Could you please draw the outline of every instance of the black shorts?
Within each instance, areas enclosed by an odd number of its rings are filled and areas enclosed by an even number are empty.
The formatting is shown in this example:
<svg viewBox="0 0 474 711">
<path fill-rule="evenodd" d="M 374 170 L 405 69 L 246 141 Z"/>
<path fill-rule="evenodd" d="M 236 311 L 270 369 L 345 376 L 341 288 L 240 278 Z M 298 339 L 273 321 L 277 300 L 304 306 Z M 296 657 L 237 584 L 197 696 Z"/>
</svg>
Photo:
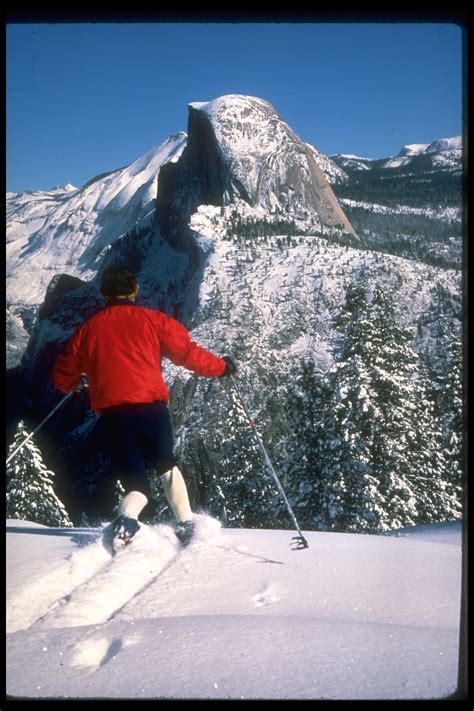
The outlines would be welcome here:
<svg viewBox="0 0 474 711">
<path fill-rule="evenodd" d="M 168 408 L 165 402 L 156 401 L 150 403 L 126 404 L 108 408 L 102 411 L 101 416 L 111 444 L 113 470 L 126 492 L 133 490 L 142 491 L 150 500 L 151 492 L 146 473 L 147 469 L 153 468 L 160 476 L 177 464 L 173 451 L 173 433 Z"/>
</svg>

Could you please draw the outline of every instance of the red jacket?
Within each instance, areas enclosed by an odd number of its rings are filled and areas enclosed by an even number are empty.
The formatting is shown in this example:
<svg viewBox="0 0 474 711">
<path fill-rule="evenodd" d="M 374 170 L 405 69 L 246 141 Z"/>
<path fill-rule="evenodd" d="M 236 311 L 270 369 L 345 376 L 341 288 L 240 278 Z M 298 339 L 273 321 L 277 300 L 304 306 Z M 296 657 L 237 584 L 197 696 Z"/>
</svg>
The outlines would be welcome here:
<svg viewBox="0 0 474 711">
<path fill-rule="evenodd" d="M 177 365 L 182 366 L 202 376 L 219 376 L 223 374 L 226 366 L 225 361 L 209 352 L 192 341 L 186 329 L 174 319 L 158 311 L 136 305 L 130 300 L 116 299 L 82 325 L 69 341 L 65 353 L 57 357 L 53 370 L 54 386 L 65 393 L 79 385 L 81 373 L 87 373 L 92 409 L 98 410 L 125 403 L 144 403 L 158 400 L 169 401 L 169 393 L 161 372 L 161 357 L 165 356 Z"/>
</svg>

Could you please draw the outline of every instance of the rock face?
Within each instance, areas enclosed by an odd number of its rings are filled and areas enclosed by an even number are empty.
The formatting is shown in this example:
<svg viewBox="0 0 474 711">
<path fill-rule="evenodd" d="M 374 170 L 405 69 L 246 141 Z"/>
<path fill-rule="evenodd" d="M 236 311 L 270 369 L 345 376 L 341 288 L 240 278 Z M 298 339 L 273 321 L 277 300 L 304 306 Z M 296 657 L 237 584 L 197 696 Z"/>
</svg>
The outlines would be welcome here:
<svg viewBox="0 0 474 711">
<path fill-rule="evenodd" d="M 177 245 L 184 246 L 189 218 L 201 204 L 228 206 L 239 199 L 267 214 L 305 224 L 308 229 L 337 229 L 355 236 L 355 232 L 347 219 L 322 171 L 316 162 L 315 151 L 298 137 L 268 102 L 252 97 L 229 94 L 207 103 L 193 103 L 189 105 L 188 142 L 179 160 L 173 164 L 163 165 L 160 174 L 160 187 L 157 199 L 157 218 L 163 232 Z"/>
</svg>

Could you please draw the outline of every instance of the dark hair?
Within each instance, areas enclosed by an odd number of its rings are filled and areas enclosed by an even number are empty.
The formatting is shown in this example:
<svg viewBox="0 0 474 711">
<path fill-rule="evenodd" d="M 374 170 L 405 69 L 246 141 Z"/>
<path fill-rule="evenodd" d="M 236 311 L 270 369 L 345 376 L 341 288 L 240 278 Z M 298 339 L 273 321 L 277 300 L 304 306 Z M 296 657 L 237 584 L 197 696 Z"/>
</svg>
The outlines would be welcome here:
<svg viewBox="0 0 474 711">
<path fill-rule="evenodd" d="M 137 285 L 137 281 L 134 273 L 124 266 L 116 265 L 105 269 L 102 276 L 100 291 L 105 298 L 120 296 L 125 296 L 133 293 Z"/>
</svg>

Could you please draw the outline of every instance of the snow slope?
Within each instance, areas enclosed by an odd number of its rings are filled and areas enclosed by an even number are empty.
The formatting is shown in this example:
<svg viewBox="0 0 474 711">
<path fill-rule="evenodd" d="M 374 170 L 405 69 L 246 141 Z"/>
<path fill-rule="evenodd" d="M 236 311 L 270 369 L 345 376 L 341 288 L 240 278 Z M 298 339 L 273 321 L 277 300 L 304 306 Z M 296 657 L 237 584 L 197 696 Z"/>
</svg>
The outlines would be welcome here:
<svg viewBox="0 0 474 711">
<path fill-rule="evenodd" d="M 7 521 L 7 693 L 15 697 L 39 698 L 222 699 L 415 699 L 442 698 L 454 692 L 457 686 L 461 576 L 461 525 L 455 522 L 379 536 L 308 532 L 309 550 L 291 551 L 291 531 L 221 529 L 218 522 L 204 515 L 196 515 L 197 539 L 186 549 L 180 550 L 171 528 L 163 524 L 143 528 L 132 547 L 112 559 L 102 541 L 101 531 L 86 529 L 52 529 L 21 521 Z"/>
<path fill-rule="evenodd" d="M 47 286 L 54 275 L 63 272 L 86 279 L 94 277 L 104 252 L 117 238 L 137 226 L 153 212 L 159 172 L 164 163 L 177 161 L 186 144 L 187 136 L 182 132 L 171 137 L 124 168 L 98 176 L 79 189 L 74 189 L 70 186 L 49 191 L 18 193 L 7 193 L 7 222 L 7 292 L 9 301 L 36 304 L 42 303 Z"/>
</svg>

